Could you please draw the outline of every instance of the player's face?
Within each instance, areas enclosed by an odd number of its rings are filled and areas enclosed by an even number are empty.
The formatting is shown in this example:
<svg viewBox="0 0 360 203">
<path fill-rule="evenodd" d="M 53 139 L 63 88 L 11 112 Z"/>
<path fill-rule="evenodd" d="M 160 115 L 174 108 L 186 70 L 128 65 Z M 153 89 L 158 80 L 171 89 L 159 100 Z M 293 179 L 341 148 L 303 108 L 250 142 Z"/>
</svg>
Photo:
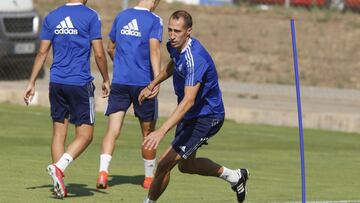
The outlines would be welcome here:
<svg viewBox="0 0 360 203">
<path fill-rule="evenodd" d="M 185 23 L 183 18 L 175 19 L 170 18 L 172 19 L 169 20 L 168 29 L 169 38 L 171 46 L 179 50 L 180 51 L 185 47 L 188 39 L 189 39 L 192 29 L 193 28 L 187 28 L 185 27 Z"/>
<path fill-rule="evenodd" d="M 86 4 L 88 0 L 83 0 L 83 5 L 87 5 Z"/>
</svg>

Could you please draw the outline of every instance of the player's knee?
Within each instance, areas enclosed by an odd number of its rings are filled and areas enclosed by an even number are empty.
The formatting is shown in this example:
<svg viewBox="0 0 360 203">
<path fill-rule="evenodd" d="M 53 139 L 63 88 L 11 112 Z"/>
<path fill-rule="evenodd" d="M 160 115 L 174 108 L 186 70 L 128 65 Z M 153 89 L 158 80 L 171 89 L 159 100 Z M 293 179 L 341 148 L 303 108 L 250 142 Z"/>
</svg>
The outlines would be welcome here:
<svg viewBox="0 0 360 203">
<path fill-rule="evenodd" d="M 151 130 L 150 129 L 146 129 L 142 131 L 143 137 L 144 137 L 148 136 L 151 132 Z"/>
<path fill-rule="evenodd" d="M 54 132 L 56 133 L 53 133 L 54 138 L 57 139 L 61 139 L 67 136 L 65 135 L 67 134 L 63 133 L 59 132 L 61 133 L 57 132 Z"/>
<path fill-rule="evenodd" d="M 143 137 L 145 137 L 150 134 L 153 130 L 153 129 L 149 127 L 147 128 L 142 129 Z"/>
<path fill-rule="evenodd" d="M 86 143 L 91 143 L 93 139 L 93 135 L 90 133 L 80 133 L 78 136 L 82 138 Z"/>
</svg>

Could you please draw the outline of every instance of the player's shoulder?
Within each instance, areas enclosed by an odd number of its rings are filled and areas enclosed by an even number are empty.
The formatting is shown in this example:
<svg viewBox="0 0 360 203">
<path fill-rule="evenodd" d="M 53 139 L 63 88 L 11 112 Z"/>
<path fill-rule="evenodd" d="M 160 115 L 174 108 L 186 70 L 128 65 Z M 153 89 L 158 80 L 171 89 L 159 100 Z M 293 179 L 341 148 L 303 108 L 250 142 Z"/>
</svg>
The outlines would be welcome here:
<svg viewBox="0 0 360 203">
<path fill-rule="evenodd" d="M 94 9 L 90 7 L 84 6 L 84 9 L 88 12 L 89 12 L 90 15 L 96 15 L 99 20 L 101 19 L 100 16 L 100 14 Z"/>
<path fill-rule="evenodd" d="M 96 16 L 98 20 L 101 20 L 100 15 L 96 10 L 90 7 L 83 5 L 81 6 L 76 7 L 77 11 L 77 14 L 82 16 L 90 20 L 95 18 Z"/>
<path fill-rule="evenodd" d="M 163 19 L 159 16 L 153 12 L 150 12 L 154 20 L 159 21 L 160 24 L 163 25 Z"/>
<path fill-rule="evenodd" d="M 129 8 L 129 12 L 137 12 L 136 14 L 137 16 L 140 12 L 140 15 L 142 15 L 142 17 L 150 19 L 154 21 L 156 21 L 160 23 L 162 25 L 163 25 L 163 21 L 162 18 L 153 12 L 152 12 L 147 9 L 139 7 L 134 7 L 130 9 Z"/>
<path fill-rule="evenodd" d="M 204 47 L 200 41 L 194 38 L 192 38 L 191 50 L 193 53 L 193 55 L 195 55 L 200 58 L 206 60 L 208 58 L 209 54 L 206 48 Z"/>
<path fill-rule="evenodd" d="M 185 51 L 194 58 L 201 60 L 204 59 L 204 50 L 206 51 L 205 49 L 199 41 L 195 38 L 191 37 L 189 40 L 188 45 Z"/>
<path fill-rule="evenodd" d="M 64 8 L 65 5 L 61 5 L 63 6 L 60 6 L 54 9 L 48 13 L 45 17 L 46 18 L 51 18 L 51 17 L 61 13 Z"/>
</svg>

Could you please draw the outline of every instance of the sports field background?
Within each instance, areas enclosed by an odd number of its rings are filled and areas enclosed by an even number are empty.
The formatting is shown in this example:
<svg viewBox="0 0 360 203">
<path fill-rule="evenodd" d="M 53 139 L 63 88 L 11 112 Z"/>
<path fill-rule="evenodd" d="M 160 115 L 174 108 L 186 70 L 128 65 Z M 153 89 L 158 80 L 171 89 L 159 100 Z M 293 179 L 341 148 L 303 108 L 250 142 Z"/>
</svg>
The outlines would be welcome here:
<svg viewBox="0 0 360 203">
<path fill-rule="evenodd" d="M 193 31 L 193 36 L 203 44 L 212 56 L 221 80 L 233 80 L 245 82 L 256 83 L 294 84 L 293 77 L 291 36 L 289 18 L 295 19 L 300 71 L 301 84 L 311 86 L 360 89 L 360 74 L 358 70 L 359 64 L 360 42 L 357 38 L 360 34 L 359 12 L 348 12 L 344 13 L 323 9 L 296 7 L 287 10 L 282 6 L 275 6 L 265 11 L 254 5 L 248 4 L 249 0 L 242 0 L 243 4 L 235 6 L 206 6 L 186 5 L 178 3 L 169 4 L 162 0 L 155 12 L 164 19 L 164 28 L 162 48 L 162 61 L 165 66 L 169 58 L 165 45 L 168 38 L 167 29 L 168 18 L 175 10 L 182 9 L 186 10 L 192 14 L 194 22 Z M 102 19 L 102 28 L 105 46 L 107 44 L 109 31 L 116 15 L 121 10 L 122 0 L 89 0 L 87 5 L 98 11 Z M 43 17 L 55 8 L 65 3 L 65 0 L 35 0 L 35 7 Z M 138 0 L 129 0 L 129 6 L 137 5 Z M 48 60 L 46 67 L 50 66 L 52 60 Z M 112 70 L 112 64 L 109 62 L 109 69 Z M 94 68 L 96 63 L 92 59 Z"/>
<path fill-rule="evenodd" d="M 291 128 L 238 124 L 231 121 L 226 121 L 221 131 L 210 141 L 208 146 L 201 148 L 198 154 L 208 157 L 231 168 L 246 167 L 250 169 L 251 175 L 248 185 L 248 202 L 278 202 L 301 201 L 300 171 L 297 128 Z M 51 181 L 45 170 L 46 166 L 50 163 L 50 148 L 52 124 L 48 108 L 22 106 L 7 104 L 0 104 L 0 166 L 0 202 L 55 202 L 60 200 L 54 199 L 50 192 Z M 110 169 L 110 190 L 97 190 L 95 186 L 99 159 L 100 143 L 107 123 L 104 116 L 97 114 L 94 140 L 82 156 L 71 164 L 66 171 L 65 181 L 69 191 L 69 196 L 63 202 L 127 202 L 131 203 L 142 202 L 148 192 L 140 187 L 143 177 L 143 162 L 140 155 L 140 132 L 136 118 L 130 115 L 127 116 L 122 135 L 118 141 L 117 146 Z M 330 132 L 315 130 L 305 130 L 305 150 L 307 181 L 307 201 L 346 200 L 360 200 L 360 134 Z M 172 173 L 170 184 L 159 202 L 168 203 L 176 202 L 195 203 L 224 202 L 228 203 L 235 202 L 235 195 L 230 189 L 228 184 L 221 180 L 216 178 L 182 174 L 175 168 Z M 159 156 L 169 144 L 173 135 L 172 131 L 160 145 Z M 68 140 L 72 139 L 74 129 L 72 125 L 69 130 Z"/>
</svg>

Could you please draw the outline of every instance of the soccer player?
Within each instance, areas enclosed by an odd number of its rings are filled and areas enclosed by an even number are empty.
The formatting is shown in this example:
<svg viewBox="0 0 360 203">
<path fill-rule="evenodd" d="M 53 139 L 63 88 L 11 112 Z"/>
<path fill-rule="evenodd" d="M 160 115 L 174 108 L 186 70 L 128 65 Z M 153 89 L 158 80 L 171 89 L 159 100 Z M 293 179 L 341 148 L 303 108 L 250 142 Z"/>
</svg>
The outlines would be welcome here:
<svg viewBox="0 0 360 203">
<path fill-rule="evenodd" d="M 93 48 L 96 62 L 103 79 L 102 90 L 103 97 L 107 97 L 110 91 L 110 84 L 107 69 L 107 62 L 102 42 L 100 17 L 97 12 L 85 6 L 87 0 L 69 0 L 67 4 L 61 6 L 48 14 L 44 20 L 41 36 L 40 48 L 35 60 L 29 83 L 24 93 L 24 100 L 27 105 L 35 94 L 35 83 L 38 75 L 45 61 L 51 46 L 53 47 L 53 62 L 50 69 L 50 74 L 49 95 L 51 110 L 51 115 L 53 122 L 53 133 L 51 149 L 53 163 L 47 167 L 48 174 L 52 177 L 54 186 L 54 192 L 58 198 L 62 198 L 67 196 L 67 191 L 64 182 L 64 172 L 71 162 L 79 156 L 92 141 L 94 120 L 94 91 L 93 78 L 90 71 L 90 62 L 91 48 Z M 67 130 L 69 122 L 75 125 L 75 139 L 65 148 L 65 142 L 67 134 Z"/>
<path fill-rule="evenodd" d="M 171 145 L 160 158 L 155 174 L 154 179 L 144 203 L 152 203 L 156 201 L 165 190 L 169 182 L 170 172 L 174 166 L 178 164 L 179 170 L 184 173 L 195 174 L 206 176 L 212 176 L 221 178 L 230 183 L 231 187 L 236 193 L 238 202 L 243 202 L 245 198 L 246 188 L 246 182 L 249 176 L 248 169 L 240 169 L 232 170 L 218 164 L 206 158 L 200 158 L 196 157 L 197 150 L 219 131 L 224 121 L 225 113 L 215 65 L 210 55 L 197 39 L 191 37 L 192 27 L 192 17 L 187 11 L 180 10 L 173 13 L 170 17 L 168 25 L 169 42 L 167 44 L 167 49 L 170 54 L 171 60 L 166 67 L 147 87 L 143 89 L 139 96 L 140 103 L 150 96 L 154 88 L 172 75 L 175 93 L 178 98 L 178 104 L 175 110 L 159 129 L 155 130 L 146 137 L 143 143 L 145 148 L 150 150 L 156 148 L 168 131 L 177 125 L 175 137 Z"/>
<path fill-rule="evenodd" d="M 100 159 L 100 164 L 96 188 L 104 189 L 108 187 L 108 179 L 109 167 L 115 147 L 115 142 L 121 131 L 125 115 L 127 110 L 132 102 L 135 114 L 138 118 L 141 127 L 142 137 L 146 137 L 155 128 L 157 116 L 157 101 L 156 96 L 159 91 L 159 86 L 154 87 L 152 93 L 144 103 L 140 106 L 137 99 L 141 90 L 148 85 L 153 78 L 159 74 L 160 70 L 160 44 L 162 40 L 162 34 L 163 30 L 162 19 L 153 13 L 160 0 L 140 0 L 137 6 L 119 13 L 115 19 L 109 36 L 108 53 L 114 62 L 113 77 L 110 95 L 108 101 L 108 106 L 104 114 L 109 116 L 107 129 L 103 138 Z M 153 179 L 156 161 L 155 162 L 156 150 L 154 149 L 148 150 L 142 147 L 142 156 L 144 161 L 145 177 L 143 184 L 144 189 L 148 189 Z"/>
</svg>

